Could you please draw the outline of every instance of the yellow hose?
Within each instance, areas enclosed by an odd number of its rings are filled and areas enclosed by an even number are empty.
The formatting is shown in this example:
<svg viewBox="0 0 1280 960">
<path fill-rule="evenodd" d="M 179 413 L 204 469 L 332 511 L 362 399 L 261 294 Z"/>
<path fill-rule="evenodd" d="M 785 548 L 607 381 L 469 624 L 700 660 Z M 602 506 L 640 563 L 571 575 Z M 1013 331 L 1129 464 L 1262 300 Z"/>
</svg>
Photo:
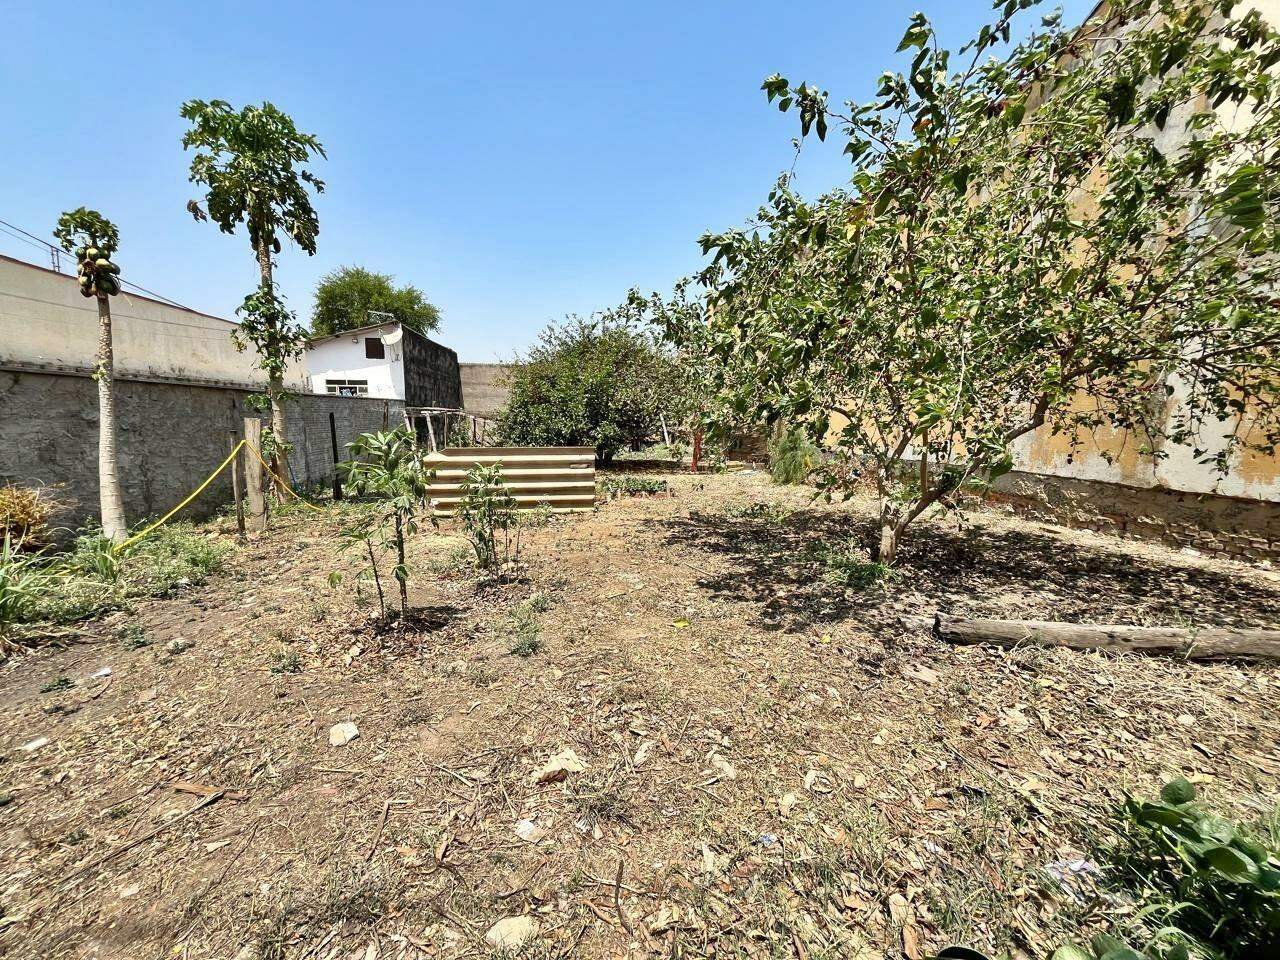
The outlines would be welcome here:
<svg viewBox="0 0 1280 960">
<path fill-rule="evenodd" d="M 164 516 L 138 533 L 127 539 L 113 548 L 115 552 L 119 552 L 146 536 L 171 518 L 186 506 L 208 487 L 213 480 L 230 464 L 240 448 L 246 445 L 247 441 L 241 440 L 216 470 L 185 499 Z"/>
<path fill-rule="evenodd" d="M 268 475 L 274 480 L 285 490 L 303 505 L 316 512 L 323 513 L 323 508 L 315 506 L 296 493 L 284 480 L 277 476 L 262 455 L 259 449 L 246 441 L 242 441 L 252 451 L 262 464 Z"/>
</svg>

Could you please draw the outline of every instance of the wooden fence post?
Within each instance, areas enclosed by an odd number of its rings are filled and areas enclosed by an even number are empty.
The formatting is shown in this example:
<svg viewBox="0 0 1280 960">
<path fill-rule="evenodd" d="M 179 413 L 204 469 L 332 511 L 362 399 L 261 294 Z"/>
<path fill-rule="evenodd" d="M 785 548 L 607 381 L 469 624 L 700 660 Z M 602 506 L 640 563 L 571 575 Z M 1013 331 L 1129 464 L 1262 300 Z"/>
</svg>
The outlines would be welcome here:
<svg viewBox="0 0 1280 960">
<path fill-rule="evenodd" d="M 263 492 L 262 473 L 261 464 L 255 451 L 260 451 L 262 428 L 262 421 L 254 416 L 244 419 L 246 446 L 254 448 L 242 450 L 245 467 L 246 495 L 250 515 L 253 519 L 256 530 L 265 528 L 266 502 Z"/>
</svg>

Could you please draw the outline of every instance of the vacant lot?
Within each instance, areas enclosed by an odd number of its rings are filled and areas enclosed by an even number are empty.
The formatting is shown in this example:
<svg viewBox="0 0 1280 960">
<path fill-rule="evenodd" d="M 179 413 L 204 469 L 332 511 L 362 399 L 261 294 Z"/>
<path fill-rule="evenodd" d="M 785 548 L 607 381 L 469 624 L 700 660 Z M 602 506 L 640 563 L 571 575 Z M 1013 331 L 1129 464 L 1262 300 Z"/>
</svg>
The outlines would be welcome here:
<svg viewBox="0 0 1280 960">
<path fill-rule="evenodd" d="M 911 538 L 896 576 L 876 581 L 855 560 L 867 521 L 860 507 L 812 505 L 804 489 L 771 487 L 760 474 L 670 478 L 673 496 L 622 498 L 531 532 L 521 582 L 486 583 L 459 556 L 465 541 L 446 528 L 413 543 L 412 629 L 378 631 L 367 588 L 353 590 L 354 556 L 340 552 L 340 515 L 282 517 L 269 533 L 236 550 L 213 580 L 90 625 L 84 643 L 14 659 L 0 669 L 0 951 L 15 957 L 349 957 L 490 956 L 485 934 L 498 920 L 528 916 L 537 928 L 523 956 L 917 957 L 950 941 L 1039 955 L 1082 925 L 1123 917 L 1125 907 L 1053 877 L 1098 842 L 1122 787 L 1146 794 L 1179 773 L 1198 783 L 1211 803 L 1253 817 L 1275 807 L 1280 766 L 1280 673 L 1273 667 L 1095 655 L 1062 650 L 954 648 L 935 642 L 914 620 L 939 610 L 1001 616 L 1159 624 L 1280 624 L 1280 582 L 1272 573 L 989 514 L 923 527 Z M 569 748 L 585 767 L 538 782 L 543 765 Z M 330 727 L 351 721 L 358 738 L 331 747 Z"/>
</svg>

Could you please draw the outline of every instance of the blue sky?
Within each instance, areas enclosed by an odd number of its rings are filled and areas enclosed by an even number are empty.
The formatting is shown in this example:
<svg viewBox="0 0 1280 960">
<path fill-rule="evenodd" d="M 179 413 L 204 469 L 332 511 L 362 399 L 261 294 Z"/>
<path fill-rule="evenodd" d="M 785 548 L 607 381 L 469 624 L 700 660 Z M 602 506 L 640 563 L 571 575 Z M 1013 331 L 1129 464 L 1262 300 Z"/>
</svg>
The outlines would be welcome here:
<svg viewBox="0 0 1280 960">
<path fill-rule="evenodd" d="M 790 166 L 796 120 L 767 106 L 759 82 L 771 72 L 823 85 L 835 100 L 868 98 L 881 71 L 899 63 L 893 54 L 909 14 L 922 7 L 953 46 L 965 41 L 992 14 L 987 0 L 929 0 L 787 4 L 746 2 L 598 2 L 399 4 L 130 2 L 97 9 L 82 28 L 70 7 L 46 2 L 9 3 L 0 82 L 0 219 L 47 237 L 61 211 L 83 204 L 98 208 L 122 229 L 121 263 L 126 277 L 189 306 L 228 317 L 257 279 L 247 240 L 192 221 L 183 208 L 190 196 L 179 106 L 185 98 L 272 101 L 321 138 L 330 156 L 314 168 L 329 186 L 317 203 L 322 228 L 316 257 L 286 249 L 277 275 L 291 304 L 305 320 L 317 277 L 343 263 L 365 265 L 421 287 L 444 313 L 439 338 L 470 362 L 504 359 L 530 342 L 546 321 L 618 303 L 630 286 L 661 290 L 701 264 L 696 242 L 703 230 L 737 224 L 755 210 L 780 170 Z M 800 190 L 814 193 L 846 178 L 839 145 L 814 142 L 798 168 Z M 0 233 L 0 252 L 46 262 L 38 250 Z M 1063 11 L 1073 23 L 1087 14 L 1092 0 L 1067 0 Z"/>
</svg>

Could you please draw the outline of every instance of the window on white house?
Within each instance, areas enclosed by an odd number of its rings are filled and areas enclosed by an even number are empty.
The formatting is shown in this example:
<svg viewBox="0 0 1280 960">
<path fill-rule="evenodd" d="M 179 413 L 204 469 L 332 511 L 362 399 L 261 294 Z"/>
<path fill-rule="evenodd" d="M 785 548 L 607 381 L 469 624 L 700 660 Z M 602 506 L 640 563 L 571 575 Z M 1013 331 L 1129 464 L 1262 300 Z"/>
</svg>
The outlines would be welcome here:
<svg viewBox="0 0 1280 960">
<path fill-rule="evenodd" d="M 385 359 L 385 346 L 380 337 L 371 337 L 364 340 L 367 359 Z"/>
<path fill-rule="evenodd" d="M 358 379 L 341 380 L 329 379 L 326 382 L 326 393 L 347 396 L 363 396 L 368 395 L 368 380 Z"/>
</svg>

